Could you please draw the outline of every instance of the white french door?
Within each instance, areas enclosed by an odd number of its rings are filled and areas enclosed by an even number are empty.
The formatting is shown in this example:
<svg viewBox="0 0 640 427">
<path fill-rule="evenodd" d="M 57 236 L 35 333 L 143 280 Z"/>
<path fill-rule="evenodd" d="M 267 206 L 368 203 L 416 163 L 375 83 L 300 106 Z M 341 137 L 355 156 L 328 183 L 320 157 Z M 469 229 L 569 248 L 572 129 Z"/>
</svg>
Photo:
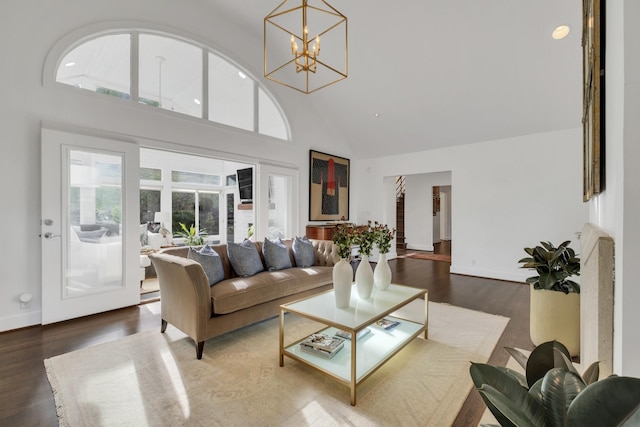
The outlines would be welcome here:
<svg viewBox="0 0 640 427">
<path fill-rule="evenodd" d="M 139 148 L 137 144 L 43 128 L 41 144 L 42 216 L 41 222 L 42 252 L 42 325 L 137 304 L 139 300 Z"/>
</svg>

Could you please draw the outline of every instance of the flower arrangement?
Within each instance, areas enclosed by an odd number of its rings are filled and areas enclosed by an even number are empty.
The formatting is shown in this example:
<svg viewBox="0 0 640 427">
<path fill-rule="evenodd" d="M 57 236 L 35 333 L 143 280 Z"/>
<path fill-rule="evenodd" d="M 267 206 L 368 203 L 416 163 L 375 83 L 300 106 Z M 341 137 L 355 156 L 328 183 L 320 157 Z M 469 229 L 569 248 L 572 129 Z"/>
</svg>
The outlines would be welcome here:
<svg viewBox="0 0 640 427">
<path fill-rule="evenodd" d="M 378 249 L 381 254 L 385 254 L 390 251 L 391 243 L 393 239 L 396 232 L 395 228 L 391 230 L 389 228 L 386 224 L 382 224 L 375 220 L 372 230 L 374 235 L 374 241 Z"/>
<path fill-rule="evenodd" d="M 376 236 L 370 220 L 367 225 L 358 227 L 358 229 L 354 243 L 359 246 L 359 253 L 367 257 L 371 255 L 375 241 Z"/>
<path fill-rule="evenodd" d="M 351 253 L 351 245 L 355 242 L 357 235 L 358 231 L 354 224 L 350 223 L 341 223 L 336 226 L 336 228 L 332 238 L 338 249 L 338 254 L 341 258 L 346 259 L 350 259 Z"/>
</svg>

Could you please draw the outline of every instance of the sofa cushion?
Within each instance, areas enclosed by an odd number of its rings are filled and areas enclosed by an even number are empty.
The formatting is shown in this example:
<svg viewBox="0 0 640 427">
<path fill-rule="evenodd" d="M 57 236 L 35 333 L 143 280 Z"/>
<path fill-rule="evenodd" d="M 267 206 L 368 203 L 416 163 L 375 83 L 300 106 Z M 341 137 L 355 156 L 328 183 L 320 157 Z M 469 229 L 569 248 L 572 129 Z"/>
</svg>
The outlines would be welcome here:
<svg viewBox="0 0 640 427">
<path fill-rule="evenodd" d="M 211 296 L 214 314 L 227 314 L 280 298 L 321 287 L 332 283 L 332 273 L 333 267 L 327 266 L 315 266 L 307 268 L 291 268 L 272 272 L 263 271 L 249 278 L 238 277 L 223 281 L 216 285 L 211 287 Z"/>
<path fill-rule="evenodd" d="M 227 245 L 227 250 L 231 265 L 238 276 L 243 277 L 247 277 L 252 276 L 264 270 L 264 268 L 260 256 L 254 243 L 247 239 L 246 239 L 240 244 L 229 242 Z"/>
<path fill-rule="evenodd" d="M 262 251 L 266 266 L 269 271 L 275 271 L 293 267 L 292 266 L 288 249 L 279 237 L 273 242 L 266 237 L 262 246 Z"/>
<path fill-rule="evenodd" d="M 223 280 L 225 275 L 221 259 L 217 252 L 208 245 L 205 245 L 199 250 L 189 247 L 187 258 L 195 260 L 201 264 L 207 276 L 210 285 L 213 285 Z"/>
<path fill-rule="evenodd" d="M 293 242 L 292 249 L 294 254 L 296 266 L 299 267 L 305 267 L 314 266 L 315 256 L 313 245 L 307 238 L 305 235 L 304 237 L 300 238 L 296 237 Z"/>
</svg>

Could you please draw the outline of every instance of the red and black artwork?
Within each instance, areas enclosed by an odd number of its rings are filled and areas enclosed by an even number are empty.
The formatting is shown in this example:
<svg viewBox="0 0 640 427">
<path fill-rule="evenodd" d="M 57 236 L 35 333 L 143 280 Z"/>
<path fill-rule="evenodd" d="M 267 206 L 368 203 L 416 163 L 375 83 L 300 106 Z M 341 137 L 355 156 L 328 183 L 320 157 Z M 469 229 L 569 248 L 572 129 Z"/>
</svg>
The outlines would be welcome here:
<svg viewBox="0 0 640 427">
<path fill-rule="evenodd" d="M 348 220 L 349 216 L 349 161 L 348 159 L 310 150 L 310 178 L 309 221 L 335 220 Z"/>
</svg>

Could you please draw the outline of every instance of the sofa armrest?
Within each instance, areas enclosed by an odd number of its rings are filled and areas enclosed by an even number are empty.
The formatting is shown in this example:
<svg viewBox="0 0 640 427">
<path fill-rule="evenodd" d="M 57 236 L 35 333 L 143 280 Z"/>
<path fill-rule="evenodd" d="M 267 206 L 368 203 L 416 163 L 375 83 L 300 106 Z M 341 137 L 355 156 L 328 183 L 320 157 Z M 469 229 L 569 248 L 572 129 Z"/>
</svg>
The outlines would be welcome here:
<svg viewBox="0 0 640 427">
<path fill-rule="evenodd" d="M 340 259 L 337 246 L 330 240 L 315 240 L 311 239 L 312 244 L 314 248 L 315 256 L 315 265 L 324 266 L 334 266 Z"/>
<path fill-rule="evenodd" d="M 161 298 L 161 315 L 163 320 L 173 325 L 192 338 L 198 343 L 207 339 L 207 322 L 212 314 L 211 292 L 209 282 L 202 266 L 196 261 L 178 256 L 161 253 L 148 255 L 155 268 L 159 282 Z"/>
</svg>

